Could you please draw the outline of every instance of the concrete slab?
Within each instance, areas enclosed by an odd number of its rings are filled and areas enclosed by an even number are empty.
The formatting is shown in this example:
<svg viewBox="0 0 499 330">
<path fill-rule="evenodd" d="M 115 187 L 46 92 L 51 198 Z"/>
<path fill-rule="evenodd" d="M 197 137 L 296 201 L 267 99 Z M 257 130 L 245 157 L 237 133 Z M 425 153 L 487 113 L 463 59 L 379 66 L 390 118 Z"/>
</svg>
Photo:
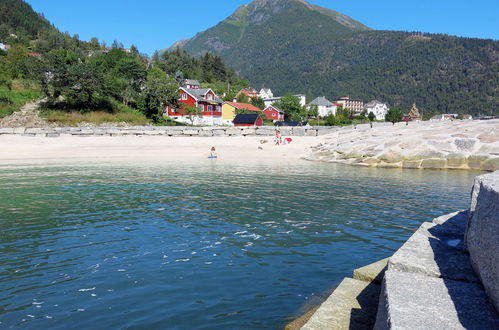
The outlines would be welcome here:
<svg viewBox="0 0 499 330">
<path fill-rule="evenodd" d="M 423 223 L 421 226 L 409 239 L 389 260 L 388 269 L 393 271 L 399 271 L 411 273 L 417 273 L 428 276 L 456 280 L 471 282 L 480 282 L 473 269 L 469 256 L 463 252 L 462 246 L 464 237 L 464 233 L 456 226 L 452 225 L 452 220 L 448 219 L 446 224 Z"/>
<path fill-rule="evenodd" d="M 482 286 L 476 283 L 470 283 L 426 276 L 419 274 L 407 273 L 388 270 L 385 274 L 379 305 L 376 323 L 374 329 L 378 330 L 385 329 L 405 329 L 409 330 L 448 329 L 499 329 L 499 319 L 492 305 L 489 301 Z"/>
<path fill-rule="evenodd" d="M 335 329 L 372 329 L 375 321 L 378 300 L 380 292 L 380 286 L 376 284 L 366 282 L 348 278 L 345 278 L 340 284 L 329 298 L 323 303 L 302 328 L 305 330 Z"/>
<path fill-rule="evenodd" d="M 354 270 L 353 273 L 353 278 L 357 280 L 368 282 L 373 282 L 377 284 L 381 285 L 383 277 L 388 265 L 389 258 L 386 258 L 376 262 Z"/>
</svg>

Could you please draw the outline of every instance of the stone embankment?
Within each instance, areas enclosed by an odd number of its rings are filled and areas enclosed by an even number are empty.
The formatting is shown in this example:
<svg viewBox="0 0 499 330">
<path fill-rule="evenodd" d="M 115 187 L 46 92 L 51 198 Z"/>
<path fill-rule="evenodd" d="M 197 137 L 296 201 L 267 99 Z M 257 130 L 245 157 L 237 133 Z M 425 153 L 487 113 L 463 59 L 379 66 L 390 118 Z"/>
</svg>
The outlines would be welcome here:
<svg viewBox="0 0 499 330">
<path fill-rule="evenodd" d="M 424 223 L 394 255 L 389 258 L 388 265 L 383 261 L 355 271 L 354 276 L 357 280 L 345 279 L 326 301 L 298 327 L 289 328 L 316 329 L 373 329 L 436 329 L 499 329 L 499 171 L 476 177 L 473 188 L 471 206 L 469 210 L 456 212 L 433 219 L 433 223 Z M 381 288 L 378 283 L 381 276 L 383 278 Z M 373 316 L 373 309 L 377 309 L 377 315 Z M 371 296 L 378 294 L 379 300 Z"/>
<path fill-rule="evenodd" d="M 10 134 L 26 136 L 48 137 L 71 136 L 163 136 L 187 137 L 190 136 L 209 137 L 216 136 L 220 137 L 227 136 L 274 136 L 276 128 L 271 126 L 251 127 L 200 127 L 178 126 L 130 126 L 128 127 L 54 127 L 38 128 L 22 127 L 0 128 L 0 135 Z M 332 133 L 338 129 L 333 127 L 315 126 L 303 126 L 299 127 L 278 127 L 283 136 L 321 136 Z"/>
<path fill-rule="evenodd" d="M 472 169 L 492 171 L 499 170 L 499 120 L 477 121 L 467 121 L 458 120 L 446 122 L 412 122 L 407 125 L 402 123 L 383 125 L 376 125 L 372 128 L 368 125 L 359 125 L 355 128 L 351 127 L 346 127 L 326 136 L 321 144 L 315 147 L 307 159 L 318 161 L 343 163 L 369 167 L 448 169 Z"/>
</svg>

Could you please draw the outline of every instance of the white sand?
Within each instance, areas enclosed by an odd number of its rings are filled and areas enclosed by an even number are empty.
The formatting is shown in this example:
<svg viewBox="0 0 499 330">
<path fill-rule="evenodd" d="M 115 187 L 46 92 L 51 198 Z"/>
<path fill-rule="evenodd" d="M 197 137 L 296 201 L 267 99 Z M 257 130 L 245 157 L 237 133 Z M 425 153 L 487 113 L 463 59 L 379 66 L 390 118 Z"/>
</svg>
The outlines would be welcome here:
<svg viewBox="0 0 499 330">
<path fill-rule="evenodd" d="M 0 164 L 55 163 L 75 162 L 83 164 L 96 162 L 125 160 L 135 162 L 158 161 L 193 161 L 197 159 L 207 159 L 212 146 L 215 146 L 219 160 L 234 160 L 241 161 L 258 160 L 264 162 L 272 162 L 278 160 L 297 160 L 309 153 L 309 147 L 317 145 L 322 139 L 318 137 L 292 137 L 293 141 L 288 145 L 273 146 L 271 137 L 250 136 L 244 137 L 181 137 L 143 136 L 95 137 L 66 136 L 53 138 L 19 136 L 13 135 L 0 135 Z M 269 140 L 269 142 L 261 145 L 260 140 Z"/>
</svg>

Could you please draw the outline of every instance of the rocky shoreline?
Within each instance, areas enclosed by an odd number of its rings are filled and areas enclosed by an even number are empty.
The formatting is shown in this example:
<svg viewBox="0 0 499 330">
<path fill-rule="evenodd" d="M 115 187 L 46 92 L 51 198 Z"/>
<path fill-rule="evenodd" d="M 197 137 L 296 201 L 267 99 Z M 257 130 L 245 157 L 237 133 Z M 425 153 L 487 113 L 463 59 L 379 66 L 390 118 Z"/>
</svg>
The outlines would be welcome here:
<svg viewBox="0 0 499 330">
<path fill-rule="evenodd" d="M 372 167 L 427 169 L 468 169 L 492 171 L 499 170 L 499 120 L 475 121 L 456 120 L 445 122 L 424 122 L 398 123 L 394 125 L 375 125 L 371 129 L 370 125 L 360 125 L 341 129 L 326 136 L 321 144 L 314 148 L 306 159 L 316 161 L 345 163 L 359 166 Z"/>
</svg>

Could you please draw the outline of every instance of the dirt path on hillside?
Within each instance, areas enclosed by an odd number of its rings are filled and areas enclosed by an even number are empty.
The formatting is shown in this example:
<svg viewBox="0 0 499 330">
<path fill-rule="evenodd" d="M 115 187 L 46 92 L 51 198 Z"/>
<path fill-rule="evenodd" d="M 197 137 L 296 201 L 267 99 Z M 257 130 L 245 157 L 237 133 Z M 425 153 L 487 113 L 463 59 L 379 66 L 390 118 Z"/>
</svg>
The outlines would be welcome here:
<svg viewBox="0 0 499 330">
<path fill-rule="evenodd" d="M 24 105 L 20 110 L 15 112 L 8 116 L 0 119 L 0 128 L 9 128 L 24 127 L 33 128 L 31 127 L 41 128 L 52 127 L 53 125 L 49 123 L 40 117 L 38 107 L 43 100 L 39 100 L 37 101 L 31 102 Z"/>
</svg>

